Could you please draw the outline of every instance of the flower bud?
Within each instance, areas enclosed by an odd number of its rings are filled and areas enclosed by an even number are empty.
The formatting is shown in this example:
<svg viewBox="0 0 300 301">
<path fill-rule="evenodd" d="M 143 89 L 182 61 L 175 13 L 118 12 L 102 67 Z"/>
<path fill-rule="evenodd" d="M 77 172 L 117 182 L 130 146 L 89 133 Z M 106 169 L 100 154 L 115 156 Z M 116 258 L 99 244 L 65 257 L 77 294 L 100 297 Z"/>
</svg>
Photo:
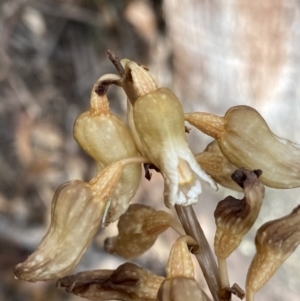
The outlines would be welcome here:
<svg viewBox="0 0 300 301">
<path fill-rule="evenodd" d="M 118 224 L 119 233 L 116 237 L 106 238 L 104 248 L 109 253 L 116 253 L 120 256 L 126 259 L 131 259 L 139 256 L 149 249 L 155 242 L 159 235 L 170 227 L 174 228 L 174 229 L 181 234 L 185 233 L 182 227 L 169 213 L 161 210 L 157 211 L 150 207 L 139 204 L 131 204 L 125 214 L 120 217 Z"/>
<path fill-rule="evenodd" d="M 243 199 L 240 200 L 230 196 L 219 202 L 214 213 L 216 223 L 217 227 L 215 237 L 214 245 L 216 256 L 222 258 L 227 258 L 239 245 L 243 237 L 250 229 L 256 220 L 259 213 L 264 196 L 264 187 L 257 178 L 261 173 L 261 171 L 249 171 L 245 169 L 238 169 L 233 173 L 232 177 L 244 190 L 245 195 Z"/>
<path fill-rule="evenodd" d="M 48 231 L 33 254 L 28 257 L 25 262 L 21 263 L 16 266 L 14 271 L 17 278 L 31 282 L 55 279 L 67 274 L 76 266 L 99 229 L 106 204 L 116 187 L 122 173 L 122 164 L 118 162 L 107 167 L 88 183 L 78 180 L 74 180 L 61 185 L 56 191 L 52 200 L 51 215 L 51 223 Z"/>
<path fill-rule="evenodd" d="M 221 117 L 206 113 L 197 113 L 185 114 L 185 119 L 200 130 L 216 139 L 223 154 L 231 163 L 238 167 L 244 167 L 251 170 L 255 169 L 259 169 L 263 170 L 263 174 L 260 179 L 262 183 L 270 187 L 277 188 L 292 188 L 300 186 L 300 146 L 294 143 L 276 136 L 269 128 L 267 124 L 260 114 L 253 108 L 246 106 L 237 106 L 229 109 L 226 113 L 224 117 Z"/>
<path fill-rule="evenodd" d="M 230 163 L 221 151 L 216 140 L 215 140 L 209 144 L 203 152 L 195 155 L 196 160 L 203 170 L 208 174 L 219 184 L 225 187 L 238 191 L 243 191 L 240 186 L 233 181 L 231 177 L 232 173 L 238 168 Z"/>
<path fill-rule="evenodd" d="M 136 301 L 155 301 L 158 289 L 164 279 L 165 278 L 153 274 L 144 269 L 143 269 L 132 263 L 125 263 L 117 268 L 115 271 L 107 270 L 98 270 L 86 272 L 82 272 L 71 276 L 67 276 L 61 279 L 57 283 L 58 288 L 65 287 L 67 292 L 92 300 L 113 300 Z"/>
<path fill-rule="evenodd" d="M 205 293 L 201 290 L 198 284 L 194 278 L 194 268 L 190 252 L 187 246 L 197 248 L 197 242 L 191 237 L 186 235 L 178 238 L 172 247 L 169 257 L 166 270 L 167 279 L 163 281 L 158 292 L 157 297 L 157 301 L 180 301 L 184 300 L 195 301 L 208 301 L 209 299 Z"/>
<path fill-rule="evenodd" d="M 254 295 L 274 274 L 279 267 L 294 251 L 300 242 L 300 231 L 299 227 L 300 221 L 300 206 L 298 206 L 288 215 L 281 218 L 266 223 L 258 229 L 255 239 L 256 249 L 256 254 L 251 263 L 247 274 L 246 285 L 246 301 L 252 301 Z"/>
<path fill-rule="evenodd" d="M 109 105 L 106 94 L 109 83 L 107 76 L 103 76 L 94 86 L 91 94 L 89 111 L 82 113 L 77 119 L 74 126 L 74 138 L 78 143 L 97 163 L 98 171 L 112 163 L 124 158 L 131 157 L 135 157 L 139 155 L 133 139 L 125 123 L 111 113 L 109 109 Z M 113 196 L 106 222 L 108 223 L 116 221 L 127 209 L 130 201 L 138 189 L 141 178 L 141 168 L 140 164 L 131 164 L 126 166 Z"/>
<path fill-rule="evenodd" d="M 167 278 L 170 278 L 178 276 L 182 276 L 190 278 L 194 278 L 194 268 L 190 252 L 188 248 L 192 246 L 197 248 L 197 244 L 195 240 L 191 237 L 187 235 L 178 238 L 172 247 L 169 257 L 167 265 L 166 272 Z"/>
<path fill-rule="evenodd" d="M 198 196 L 202 191 L 200 179 L 207 181 L 217 190 L 217 187 L 214 181 L 200 168 L 188 146 L 185 133 L 184 117 L 182 105 L 176 96 L 169 89 L 163 88 L 158 88 L 155 82 L 149 73 L 142 67 L 133 62 L 128 61 L 125 67 L 130 69 L 134 87 L 139 97 L 133 104 L 133 118 L 135 129 L 139 137 L 139 141 L 144 155 L 148 157 L 153 164 L 161 171 L 165 181 L 165 186 L 164 193 L 166 206 L 170 208 L 176 204 L 187 206 L 197 202 Z"/>
<path fill-rule="evenodd" d="M 158 292 L 156 301 L 181 301 L 185 300 L 192 301 L 210 301 L 209 297 L 205 293 L 203 290 L 201 290 L 198 284 L 194 278 L 189 278 L 182 276 L 177 276 L 179 277 L 170 278 L 163 281 Z"/>
</svg>

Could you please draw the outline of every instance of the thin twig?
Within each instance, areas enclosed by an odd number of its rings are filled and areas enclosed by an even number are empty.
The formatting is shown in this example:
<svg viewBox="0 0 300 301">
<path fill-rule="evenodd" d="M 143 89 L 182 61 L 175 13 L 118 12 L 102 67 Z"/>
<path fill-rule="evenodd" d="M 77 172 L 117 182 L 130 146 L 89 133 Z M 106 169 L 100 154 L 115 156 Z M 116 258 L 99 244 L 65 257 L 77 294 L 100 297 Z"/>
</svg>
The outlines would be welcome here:
<svg viewBox="0 0 300 301">
<path fill-rule="evenodd" d="M 108 57 L 113 64 L 117 70 L 120 76 L 123 78 L 126 76 L 125 70 L 119 59 L 118 55 L 114 52 L 110 50 L 107 50 L 107 53 Z"/>
<path fill-rule="evenodd" d="M 199 246 L 199 250 L 197 254 L 195 254 L 212 295 L 214 301 L 221 301 L 219 294 L 221 288 L 218 268 L 212 252 L 202 229 L 199 223 L 192 206 L 183 207 L 183 206 L 176 205 L 175 208 L 179 218 L 187 234 L 195 239 Z"/>
<path fill-rule="evenodd" d="M 134 104 L 134 103 L 138 98 L 138 97 L 133 86 L 132 77 L 131 79 L 130 69 L 127 74 L 118 56 L 114 51 L 109 50 L 108 49 L 107 54 L 109 58 L 116 68 L 118 72 L 121 77 L 120 83 L 126 94 L 132 105 Z"/>
</svg>

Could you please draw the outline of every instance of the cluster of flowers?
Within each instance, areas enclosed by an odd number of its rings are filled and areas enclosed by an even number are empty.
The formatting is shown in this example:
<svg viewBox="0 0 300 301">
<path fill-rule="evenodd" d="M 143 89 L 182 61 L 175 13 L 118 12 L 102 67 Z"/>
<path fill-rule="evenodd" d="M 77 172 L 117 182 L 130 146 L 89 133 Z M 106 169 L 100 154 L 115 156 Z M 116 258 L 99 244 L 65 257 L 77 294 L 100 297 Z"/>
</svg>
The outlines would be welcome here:
<svg viewBox="0 0 300 301">
<path fill-rule="evenodd" d="M 98 174 L 88 182 L 73 180 L 60 186 L 53 197 L 51 212 L 51 223 L 48 231 L 33 254 L 15 267 L 15 274 L 18 279 L 32 282 L 59 279 L 56 286 L 65 287 L 67 291 L 91 300 L 158 301 L 211 300 L 201 289 L 195 279 L 191 253 L 195 254 L 203 271 L 214 301 L 231 300 L 231 294 L 253 301 L 254 295 L 275 272 L 280 265 L 294 250 L 300 241 L 300 206 L 283 218 L 266 223 L 258 230 L 255 241 L 257 251 L 248 270 L 245 292 L 236 285 L 230 286 L 225 261 L 238 246 L 257 218 L 264 196 L 264 185 L 276 188 L 291 188 L 300 186 L 300 149 L 298 145 L 274 135 L 258 112 L 249 106 L 237 106 L 228 110 L 224 117 L 203 113 L 184 114 L 181 103 L 170 89 L 159 88 L 147 68 L 127 59 L 119 60 L 115 53 L 109 52 L 109 56 L 120 75 L 109 74 L 102 76 L 93 87 L 90 100 L 90 109 L 79 116 L 74 125 L 74 136 L 79 145 L 96 161 Z M 69 276 L 65 276 L 76 266 L 102 224 L 106 226 L 118 220 L 119 235 L 106 239 L 104 249 L 110 253 L 116 253 L 127 260 L 138 257 L 152 246 L 160 234 L 171 226 L 180 236 L 171 248 L 165 277 L 158 276 L 132 263 L 125 263 L 115 270 L 99 270 L 83 272 Z M 216 231 L 214 246 L 217 265 L 191 206 L 197 202 L 202 190 L 201 181 L 208 182 L 214 190 L 218 188 L 216 183 L 245 193 L 241 201 L 230 196 L 219 202 L 215 211 Z M 141 163 L 145 167 L 146 177 L 150 177 L 149 168 L 154 168 L 162 174 L 164 181 L 164 203 L 169 208 L 175 207 L 181 223 L 165 211 L 158 211 L 142 204 L 129 204 L 140 184 L 142 172 Z M 107 96 L 107 89 L 112 83 L 122 87 L 128 97 L 127 105 L 128 129 L 124 122 L 110 112 Z M 204 152 L 196 155 L 192 153 L 187 143 L 185 121 L 215 139 Z"/>
</svg>

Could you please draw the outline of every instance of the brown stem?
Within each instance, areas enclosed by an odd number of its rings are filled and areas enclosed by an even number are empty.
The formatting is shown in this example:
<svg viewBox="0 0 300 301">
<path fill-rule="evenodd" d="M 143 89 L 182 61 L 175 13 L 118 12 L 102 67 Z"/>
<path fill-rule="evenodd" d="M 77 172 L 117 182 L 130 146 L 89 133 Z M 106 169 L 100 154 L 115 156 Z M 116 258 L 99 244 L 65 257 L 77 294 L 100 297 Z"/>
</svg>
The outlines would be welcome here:
<svg viewBox="0 0 300 301">
<path fill-rule="evenodd" d="M 199 251 L 195 254 L 212 295 L 214 301 L 224 301 L 227 299 L 222 299 L 219 297 L 219 293 L 221 290 L 219 271 L 215 260 L 213 254 L 209 245 L 202 229 L 196 216 L 192 206 L 188 206 L 184 207 L 183 206 L 175 205 L 175 208 L 179 218 L 187 234 L 195 239 L 199 246 Z"/>
<path fill-rule="evenodd" d="M 119 74 L 122 78 L 126 76 L 125 70 L 119 59 L 118 55 L 114 52 L 110 50 L 107 50 L 107 53 L 108 57 L 113 64 L 116 68 Z"/>
<path fill-rule="evenodd" d="M 134 102 L 138 99 L 138 97 L 134 89 L 130 71 L 126 73 L 125 69 L 121 63 L 119 58 L 117 54 L 114 52 L 108 49 L 107 54 L 111 62 L 113 63 L 122 79 L 119 82 L 120 86 L 121 85 L 130 101 L 133 106 Z"/>
<path fill-rule="evenodd" d="M 222 289 L 219 295 L 220 295 L 221 299 L 224 298 L 226 299 L 227 294 L 230 301 L 231 299 L 230 288 L 230 284 L 228 274 L 226 258 L 222 258 L 218 257 L 218 264 L 220 276 L 221 287 Z"/>
<path fill-rule="evenodd" d="M 220 274 L 221 287 L 224 289 L 225 288 L 229 288 L 230 286 L 228 274 L 227 268 L 227 264 L 226 259 L 218 257 L 218 263 Z"/>
</svg>

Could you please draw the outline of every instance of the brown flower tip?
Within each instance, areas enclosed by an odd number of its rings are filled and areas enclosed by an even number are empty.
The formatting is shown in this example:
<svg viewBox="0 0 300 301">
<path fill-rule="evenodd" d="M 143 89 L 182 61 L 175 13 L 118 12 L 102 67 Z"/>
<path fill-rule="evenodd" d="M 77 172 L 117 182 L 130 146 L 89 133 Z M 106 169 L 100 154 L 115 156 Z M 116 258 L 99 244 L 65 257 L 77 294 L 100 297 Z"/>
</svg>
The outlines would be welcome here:
<svg viewBox="0 0 300 301">
<path fill-rule="evenodd" d="M 153 274 L 144 269 L 143 269 L 132 263 L 125 263 L 117 268 L 115 271 L 107 270 L 98 270 L 86 272 L 82 272 L 75 275 L 64 277 L 57 282 L 57 287 L 61 288 L 62 287 L 66 288 L 67 292 L 92 300 L 115 300 L 138 301 L 152 301 L 156 300 L 156 296 L 159 288 L 164 278 Z"/>
<path fill-rule="evenodd" d="M 137 94 L 138 98 L 149 93 L 156 90 L 158 87 L 154 79 L 148 71 L 148 69 L 143 66 L 139 65 L 133 61 L 126 60 L 122 60 L 123 63 L 124 61 L 125 70 L 127 74 L 130 73 L 133 83 L 134 89 Z"/>
<path fill-rule="evenodd" d="M 252 182 L 254 181 L 262 175 L 262 171 L 260 169 L 254 170 L 253 169 L 252 173 L 242 168 L 243 169 L 238 169 L 232 173 L 231 177 L 233 181 L 235 181 L 240 187 L 244 189 L 244 185 L 245 181 L 247 181 L 246 184 L 252 181 Z"/>
<path fill-rule="evenodd" d="M 107 92 L 108 88 L 111 83 L 112 82 L 108 80 L 100 81 L 100 78 L 95 84 L 91 92 L 90 99 L 90 107 L 89 111 L 83 114 L 87 114 L 91 116 L 108 116 L 112 113 L 110 113 L 109 104 L 107 97 Z"/>
<path fill-rule="evenodd" d="M 232 177 L 244 190 L 245 195 L 243 199 L 239 200 L 231 196 L 226 197 L 224 200 L 219 202 L 214 213 L 217 228 L 215 238 L 214 246 L 217 257 L 226 258 L 237 248 L 245 234 L 247 233 L 254 223 L 259 213 L 264 195 L 264 187 L 258 179 L 259 171 L 251 171 L 244 169 L 238 169 L 233 173 Z"/>
<path fill-rule="evenodd" d="M 191 236 L 186 235 L 178 238 L 172 247 L 170 253 L 167 265 L 166 272 L 167 278 L 175 277 L 178 276 L 182 276 L 192 278 L 194 277 L 194 268 L 190 252 L 188 246 L 193 247 L 191 246 L 197 247 L 197 243 Z"/>
<path fill-rule="evenodd" d="M 205 293 L 205 292 L 201 290 L 198 284 L 195 279 L 182 276 L 177 276 L 179 277 L 174 277 L 164 280 L 159 289 L 157 296 L 157 301 L 181 301 L 185 300 L 192 301 L 210 301 L 209 297 Z"/>
<path fill-rule="evenodd" d="M 216 140 L 215 140 L 209 144 L 203 152 L 195 155 L 196 160 L 203 170 L 208 174 L 219 184 L 225 187 L 238 191 L 243 191 L 239 185 L 231 178 L 232 173 L 238 168 L 230 163 L 221 151 Z"/>
<path fill-rule="evenodd" d="M 279 267 L 293 252 L 300 242 L 300 230 L 299 226 L 300 220 L 300 204 L 288 215 L 281 218 L 266 223 L 258 229 L 255 240 L 256 248 L 256 254 L 252 261 L 248 271 L 246 283 L 246 296 L 248 296 L 247 300 L 252 300 L 253 296 L 273 275 Z"/>
<path fill-rule="evenodd" d="M 116 253 L 123 258 L 128 259 L 138 257 L 151 247 L 155 242 L 158 236 L 171 226 L 173 226 L 174 220 L 171 215 L 164 211 L 157 211 L 151 207 L 139 204 L 131 204 L 125 214 L 120 217 L 118 224 L 119 235 L 115 237 L 107 238 L 105 242 L 104 249 L 109 253 Z"/>
<path fill-rule="evenodd" d="M 201 112 L 197 112 L 195 113 L 188 113 L 184 115 L 186 121 L 187 121 L 201 131 L 217 140 L 223 135 L 225 131 L 224 124 L 224 118 L 212 114 Z"/>
</svg>

